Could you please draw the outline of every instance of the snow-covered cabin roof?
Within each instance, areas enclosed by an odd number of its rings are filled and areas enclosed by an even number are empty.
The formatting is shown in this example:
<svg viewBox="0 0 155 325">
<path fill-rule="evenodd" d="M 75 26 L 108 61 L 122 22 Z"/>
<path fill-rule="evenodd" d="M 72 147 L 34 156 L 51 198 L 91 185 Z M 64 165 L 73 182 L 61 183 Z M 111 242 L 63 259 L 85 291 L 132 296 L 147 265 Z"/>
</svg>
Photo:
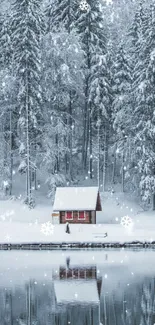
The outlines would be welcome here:
<svg viewBox="0 0 155 325">
<path fill-rule="evenodd" d="M 92 303 L 98 304 L 99 302 L 99 297 L 97 288 L 97 284 L 95 280 L 84 281 L 82 280 L 63 280 L 61 281 L 54 281 L 54 285 L 57 303 L 73 303 L 77 302 L 88 303 L 94 304 Z"/>
<path fill-rule="evenodd" d="M 82 211 L 87 211 L 92 210 L 90 211 L 96 210 L 97 200 L 99 192 L 98 187 L 58 187 L 56 190 L 55 199 L 53 209 L 53 211 L 68 211 L 66 210 L 73 211 L 77 211 L 75 210 Z"/>
</svg>

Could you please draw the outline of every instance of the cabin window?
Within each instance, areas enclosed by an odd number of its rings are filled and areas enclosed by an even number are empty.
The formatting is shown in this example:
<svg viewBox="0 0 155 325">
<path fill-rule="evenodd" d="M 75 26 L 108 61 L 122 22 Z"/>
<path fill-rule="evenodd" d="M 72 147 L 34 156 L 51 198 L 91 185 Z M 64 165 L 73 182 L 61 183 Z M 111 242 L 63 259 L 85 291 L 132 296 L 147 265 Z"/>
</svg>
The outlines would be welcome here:
<svg viewBox="0 0 155 325">
<path fill-rule="evenodd" d="M 79 214 L 78 219 L 81 220 L 85 220 L 86 215 L 85 212 L 86 211 L 79 211 Z"/>
<path fill-rule="evenodd" d="M 66 211 L 65 216 L 66 220 L 73 220 L 73 212 L 71 211 Z"/>
</svg>

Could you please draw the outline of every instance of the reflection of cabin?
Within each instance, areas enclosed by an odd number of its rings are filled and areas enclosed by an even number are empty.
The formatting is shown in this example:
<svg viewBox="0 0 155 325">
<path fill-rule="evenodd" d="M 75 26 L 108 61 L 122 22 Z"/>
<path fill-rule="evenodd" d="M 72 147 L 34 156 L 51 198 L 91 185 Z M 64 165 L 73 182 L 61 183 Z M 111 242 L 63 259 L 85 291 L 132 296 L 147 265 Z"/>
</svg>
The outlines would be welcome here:
<svg viewBox="0 0 155 325">
<path fill-rule="evenodd" d="M 75 304 L 82 302 L 86 304 L 95 303 L 93 304 L 98 304 L 100 303 L 98 293 L 97 287 L 95 279 L 85 281 L 81 280 L 77 280 L 73 279 L 74 280 L 68 279 L 70 280 L 60 281 L 55 281 L 54 284 L 55 291 L 57 303 L 67 303 L 72 304 L 77 303 Z"/>
<path fill-rule="evenodd" d="M 74 266 L 67 268 L 63 266 L 60 266 L 59 272 L 59 276 L 61 280 L 66 280 L 70 279 L 77 280 L 89 280 L 93 279 L 97 281 L 96 282 L 98 293 L 99 298 L 100 296 L 102 283 L 102 279 L 97 277 L 97 270 L 96 266 L 92 265 L 94 266 L 84 266 L 82 267 L 78 266 Z"/>
<path fill-rule="evenodd" d="M 59 219 L 58 223 L 67 223 L 65 222 L 73 223 L 96 224 L 96 211 L 102 211 L 101 204 L 100 196 L 98 187 L 58 187 L 56 190 L 55 198 L 52 215 L 55 221 Z"/>
<path fill-rule="evenodd" d="M 78 325 L 81 324 L 85 325 L 87 324 L 96 325 L 100 325 L 100 302 L 97 289 L 96 280 L 94 279 L 90 279 L 86 281 L 84 280 L 69 279 L 62 281 L 54 281 L 55 294 L 57 303 L 57 308 L 61 310 L 66 309 L 66 313 L 63 315 L 62 324 L 59 316 L 58 321 L 59 325 L 70 324 Z"/>
<path fill-rule="evenodd" d="M 93 267 L 86 266 L 88 267 L 76 267 L 68 268 L 68 269 L 64 267 L 60 267 L 60 279 L 67 279 L 71 278 L 78 279 L 96 279 L 96 266 L 91 266 Z"/>
</svg>

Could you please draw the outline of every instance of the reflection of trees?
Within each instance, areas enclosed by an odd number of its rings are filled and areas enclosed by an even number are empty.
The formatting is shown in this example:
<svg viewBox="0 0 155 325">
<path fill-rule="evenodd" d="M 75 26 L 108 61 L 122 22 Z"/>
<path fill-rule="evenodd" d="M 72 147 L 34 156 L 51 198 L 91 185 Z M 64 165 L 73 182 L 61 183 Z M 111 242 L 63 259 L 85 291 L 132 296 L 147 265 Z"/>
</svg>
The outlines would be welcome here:
<svg viewBox="0 0 155 325">
<path fill-rule="evenodd" d="M 66 325 L 70 324 L 79 325 L 99 325 L 99 319 L 98 304 L 76 303 L 61 304 L 57 304 L 54 290 L 53 283 L 49 283 L 44 286 L 43 285 L 31 280 L 31 281 L 25 284 L 24 288 L 18 287 L 15 288 L 14 291 L 10 290 L 5 291 L 4 289 L 0 290 L 0 299 L 3 303 L 0 304 L 0 325 Z"/>
<path fill-rule="evenodd" d="M 144 283 L 142 287 L 141 302 L 141 316 L 140 325 L 153 325 L 155 322 L 155 279 L 153 279 L 150 281 L 147 279 L 145 283 Z"/>
<path fill-rule="evenodd" d="M 66 307 L 66 311 L 65 313 L 61 312 L 61 307 L 60 309 L 60 313 L 57 314 L 55 319 L 55 323 L 51 324 L 54 325 L 64 325 L 68 324 L 81 325 L 97 325 L 99 324 L 98 313 L 98 307 L 97 305 L 83 304 L 83 306 L 80 304 L 75 305 L 69 304 Z"/>
<path fill-rule="evenodd" d="M 0 325 L 66 325 L 70 324 L 79 325 L 99 325 L 99 314 L 96 309 L 98 307 L 94 304 L 70 303 L 64 305 L 57 304 L 54 290 L 53 283 L 44 286 L 32 280 L 31 279 L 23 288 L 17 287 L 13 290 L 0 289 Z M 146 278 L 140 283 L 131 285 L 127 288 L 127 284 L 119 285 L 116 290 L 112 289 L 111 291 L 106 287 L 102 286 L 101 303 L 101 322 L 105 325 L 151 325 L 155 324 L 155 279 Z"/>
<path fill-rule="evenodd" d="M 7 291 L 9 292 L 5 292 L 4 297 L 4 325 L 9 325 L 7 324 L 13 325 L 12 309 L 12 295 L 11 291 Z"/>
<path fill-rule="evenodd" d="M 23 299 L 22 310 L 21 310 L 19 315 L 16 320 L 17 320 L 17 324 L 22 325 L 36 325 L 38 324 L 37 319 L 37 310 L 35 290 L 35 285 L 33 281 L 31 281 L 25 285 L 25 291 L 23 297 Z"/>
<path fill-rule="evenodd" d="M 142 283 L 130 285 L 130 287 L 124 286 L 118 286 L 116 290 L 112 290 L 109 294 L 107 288 L 102 288 L 101 305 L 101 323 L 108 325 L 155 325 L 155 279 L 148 279 L 144 278 Z"/>
</svg>

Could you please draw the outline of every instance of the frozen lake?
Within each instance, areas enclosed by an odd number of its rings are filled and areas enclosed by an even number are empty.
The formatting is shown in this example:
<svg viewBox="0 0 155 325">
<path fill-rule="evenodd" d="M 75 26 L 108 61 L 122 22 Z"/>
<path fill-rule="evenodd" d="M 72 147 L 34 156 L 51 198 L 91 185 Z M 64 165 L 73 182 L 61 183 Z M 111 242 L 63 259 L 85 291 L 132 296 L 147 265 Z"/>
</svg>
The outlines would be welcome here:
<svg viewBox="0 0 155 325">
<path fill-rule="evenodd" d="M 100 323 L 107 325 L 155 325 L 155 251 L 147 250 L 121 250 L 115 250 L 55 251 L 0 251 L 0 325 L 100 325 Z"/>
</svg>

